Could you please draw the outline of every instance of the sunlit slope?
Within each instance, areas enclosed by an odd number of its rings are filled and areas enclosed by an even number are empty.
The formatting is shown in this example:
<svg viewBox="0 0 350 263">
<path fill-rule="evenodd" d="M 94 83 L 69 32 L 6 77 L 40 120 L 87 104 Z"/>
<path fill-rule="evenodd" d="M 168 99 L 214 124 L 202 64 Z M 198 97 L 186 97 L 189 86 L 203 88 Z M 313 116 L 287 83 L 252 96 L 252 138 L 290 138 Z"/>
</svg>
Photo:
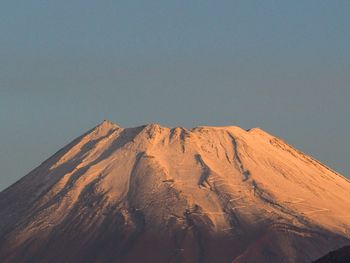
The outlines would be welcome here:
<svg viewBox="0 0 350 263">
<path fill-rule="evenodd" d="M 2 262 L 309 262 L 321 256 L 328 251 L 350 243 L 350 184 L 348 180 L 320 163 L 260 129 L 244 130 L 238 127 L 199 127 L 191 129 L 162 127 L 155 124 L 125 129 L 106 121 L 75 140 L 26 176 L 0 194 L 0 258 Z"/>
</svg>

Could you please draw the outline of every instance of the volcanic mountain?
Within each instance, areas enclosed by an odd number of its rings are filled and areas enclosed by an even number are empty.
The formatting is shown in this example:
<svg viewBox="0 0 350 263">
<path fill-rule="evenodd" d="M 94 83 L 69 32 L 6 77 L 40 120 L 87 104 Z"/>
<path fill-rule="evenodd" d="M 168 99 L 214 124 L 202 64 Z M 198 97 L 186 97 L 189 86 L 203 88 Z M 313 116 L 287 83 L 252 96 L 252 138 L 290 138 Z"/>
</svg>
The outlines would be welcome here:
<svg viewBox="0 0 350 263">
<path fill-rule="evenodd" d="M 335 249 L 350 244 L 350 182 L 344 177 L 312 158 L 293 148 L 282 140 L 271 135 L 258 128 L 247 130 L 232 126 L 223 127 L 169 128 L 154 124 L 131 128 L 122 128 L 108 121 L 104 122 L 73 141 L 16 183 L 0 193 L 0 262 L 160 262 L 199 263 L 288 262 L 310 262 Z"/>
</svg>

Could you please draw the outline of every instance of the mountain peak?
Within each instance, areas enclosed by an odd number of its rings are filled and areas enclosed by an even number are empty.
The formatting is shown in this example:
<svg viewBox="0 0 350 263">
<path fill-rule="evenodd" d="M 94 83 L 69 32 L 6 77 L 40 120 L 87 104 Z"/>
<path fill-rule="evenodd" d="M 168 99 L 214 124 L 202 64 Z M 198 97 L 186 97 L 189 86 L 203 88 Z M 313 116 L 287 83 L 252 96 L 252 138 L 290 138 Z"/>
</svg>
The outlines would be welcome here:
<svg viewBox="0 0 350 263">
<path fill-rule="evenodd" d="M 96 134 L 100 134 L 102 135 L 107 133 L 116 129 L 120 129 L 120 127 L 116 124 L 111 121 L 107 120 L 103 120 L 103 121 L 94 127 L 91 131 Z"/>
<path fill-rule="evenodd" d="M 109 120 L 105 120 L 107 119 L 103 120 L 100 124 L 96 125 L 99 127 L 119 127 L 118 125 Z"/>
</svg>

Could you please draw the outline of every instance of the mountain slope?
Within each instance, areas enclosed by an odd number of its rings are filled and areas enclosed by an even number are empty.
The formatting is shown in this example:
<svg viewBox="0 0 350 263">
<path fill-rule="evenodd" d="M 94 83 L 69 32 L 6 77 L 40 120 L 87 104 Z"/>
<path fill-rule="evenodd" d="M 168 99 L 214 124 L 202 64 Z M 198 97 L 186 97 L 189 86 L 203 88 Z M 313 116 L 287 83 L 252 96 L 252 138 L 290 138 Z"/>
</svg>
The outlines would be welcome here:
<svg viewBox="0 0 350 263">
<path fill-rule="evenodd" d="M 198 127 L 190 130 L 183 128 L 168 128 L 155 124 L 132 128 L 122 128 L 108 121 L 104 122 L 72 142 L 19 181 L 0 194 L 0 258 L 2 262 L 233 262 L 310 262 L 330 251 L 350 243 L 350 184 L 348 180 L 310 157 L 298 151 L 281 140 L 257 128 L 246 131 L 238 127 Z"/>
</svg>

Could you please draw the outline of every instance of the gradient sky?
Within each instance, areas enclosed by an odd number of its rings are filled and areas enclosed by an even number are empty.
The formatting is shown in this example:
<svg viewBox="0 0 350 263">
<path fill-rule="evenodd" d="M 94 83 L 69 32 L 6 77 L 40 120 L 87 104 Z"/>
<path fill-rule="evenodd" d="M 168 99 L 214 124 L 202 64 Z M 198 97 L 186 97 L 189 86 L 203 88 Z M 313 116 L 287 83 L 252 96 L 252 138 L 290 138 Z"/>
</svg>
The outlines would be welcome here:
<svg viewBox="0 0 350 263">
<path fill-rule="evenodd" d="M 260 127 L 281 138 L 345 175 L 350 176 L 350 14 L 350 1 L 199 1 L 129 1 L 105 0 L 100 1 L 82 0 L 58 1 L 2 0 L 0 13 L 0 191 L 19 179 L 70 141 L 103 120 L 108 119 L 124 127 L 136 126 L 151 122 L 169 126 L 226 125 L 237 125 L 245 128 Z"/>
</svg>

